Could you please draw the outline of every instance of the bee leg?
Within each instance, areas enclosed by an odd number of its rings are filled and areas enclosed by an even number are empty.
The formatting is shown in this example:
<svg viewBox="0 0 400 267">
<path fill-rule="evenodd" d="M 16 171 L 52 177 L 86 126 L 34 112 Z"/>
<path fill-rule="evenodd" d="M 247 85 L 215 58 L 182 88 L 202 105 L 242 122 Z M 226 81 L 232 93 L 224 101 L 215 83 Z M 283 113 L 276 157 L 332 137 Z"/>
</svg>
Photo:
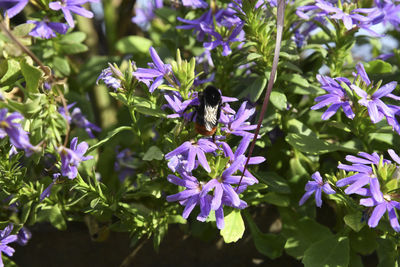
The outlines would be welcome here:
<svg viewBox="0 0 400 267">
<path fill-rule="evenodd" d="M 213 143 L 215 143 L 215 138 L 216 134 L 215 132 L 212 136 Z"/>
</svg>

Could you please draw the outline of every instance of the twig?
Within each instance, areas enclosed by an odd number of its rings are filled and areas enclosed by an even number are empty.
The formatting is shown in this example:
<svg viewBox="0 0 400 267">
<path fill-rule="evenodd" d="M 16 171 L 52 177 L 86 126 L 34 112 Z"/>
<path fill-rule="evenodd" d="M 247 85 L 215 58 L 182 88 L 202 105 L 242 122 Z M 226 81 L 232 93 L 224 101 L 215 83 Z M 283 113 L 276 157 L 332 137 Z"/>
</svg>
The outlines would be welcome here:
<svg viewBox="0 0 400 267">
<path fill-rule="evenodd" d="M 148 240 L 149 239 L 145 239 L 139 244 L 137 246 L 124 260 L 121 264 L 120 267 L 127 267 L 131 266 L 131 264 L 133 260 L 136 255 Z"/>
<path fill-rule="evenodd" d="M 237 192 L 239 188 L 244 175 L 251 156 L 260 130 L 261 124 L 268 106 L 269 101 L 271 92 L 273 86 L 278 64 L 281 45 L 282 36 L 284 21 L 285 0 L 279 0 L 278 4 L 277 13 L 277 25 L 276 42 L 273 61 L 270 77 L 268 82 L 266 94 L 265 95 L 256 130 L 255 130 L 253 139 L 249 149 L 245 165 L 240 179 L 236 190 Z"/>
</svg>

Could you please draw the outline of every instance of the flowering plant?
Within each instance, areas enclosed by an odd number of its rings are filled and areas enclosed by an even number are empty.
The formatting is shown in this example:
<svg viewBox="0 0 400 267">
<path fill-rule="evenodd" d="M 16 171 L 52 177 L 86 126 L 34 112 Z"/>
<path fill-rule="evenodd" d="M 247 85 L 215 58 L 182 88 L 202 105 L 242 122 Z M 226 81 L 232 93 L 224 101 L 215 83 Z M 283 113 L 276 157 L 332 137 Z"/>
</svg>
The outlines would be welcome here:
<svg viewBox="0 0 400 267">
<path fill-rule="evenodd" d="M 128 233 L 135 250 L 122 261 L 126 267 L 146 241 L 151 239 L 157 251 L 173 224 L 178 224 L 181 235 L 191 235 L 213 242 L 220 235 L 225 243 L 244 242 L 251 236 L 258 258 L 296 262 L 309 266 L 357 266 L 372 258 L 381 266 L 398 266 L 400 194 L 399 175 L 400 161 L 398 145 L 400 141 L 399 42 L 400 1 L 252 0 L 136 1 L 131 7 L 98 0 L 6 0 L 0 2 L 0 198 L 0 267 L 23 262 L 21 245 L 34 246 L 38 227 L 46 224 L 59 230 L 70 229 L 72 223 L 85 223 L 93 241 L 106 241 L 110 233 L 121 232 Z M 127 17 L 129 7 L 135 12 Z"/>
</svg>

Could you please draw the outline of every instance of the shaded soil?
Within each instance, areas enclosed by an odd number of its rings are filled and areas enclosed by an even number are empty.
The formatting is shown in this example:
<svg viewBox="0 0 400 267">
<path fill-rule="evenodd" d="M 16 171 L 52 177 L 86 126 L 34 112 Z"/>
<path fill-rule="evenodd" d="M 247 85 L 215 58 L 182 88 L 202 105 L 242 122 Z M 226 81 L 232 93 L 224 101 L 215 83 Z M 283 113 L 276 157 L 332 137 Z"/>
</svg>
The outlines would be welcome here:
<svg viewBox="0 0 400 267">
<path fill-rule="evenodd" d="M 15 245 L 16 252 L 12 258 L 20 267 L 53 266 L 61 267 L 100 266 L 119 266 L 123 261 L 134 249 L 129 247 L 130 240 L 128 234 L 112 232 L 106 242 L 92 242 L 85 224 L 81 223 L 70 223 L 67 231 L 59 231 L 46 224 L 37 225 L 32 229 L 33 235 L 28 245 L 23 247 Z M 302 266 L 301 263 L 285 255 L 277 260 L 271 261 L 257 251 L 248 233 L 236 243 L 230 244 L 224 244 L 221 238 L 206 242 L 192 236 L 185 236 L 182 230 L 177 225 L 171 225 L 170 229 L 162 242 L 158 254 L 154 249 L 151 239 L 145 243 L 134 257 L 129 266 L 227 266 Z"/>
</svg>

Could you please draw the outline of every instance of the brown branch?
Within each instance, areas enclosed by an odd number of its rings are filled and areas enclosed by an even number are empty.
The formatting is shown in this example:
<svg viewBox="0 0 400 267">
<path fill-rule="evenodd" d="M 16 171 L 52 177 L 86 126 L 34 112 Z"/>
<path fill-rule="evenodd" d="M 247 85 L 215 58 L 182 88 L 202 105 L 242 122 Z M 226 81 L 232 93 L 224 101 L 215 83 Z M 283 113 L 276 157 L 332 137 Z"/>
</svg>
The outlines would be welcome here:
<svg viewBox="0 0 400 267">
<path fill-rule="evenodd" d="M 284 21 L 284 14 L 285 0 L 279 0 L 277 10 L 277 25 L 276 42 L 273 61 L 272 68 L 270 75 L 269 82 L 268 80 L 267 90 L 265 95 L 256 130 L 255 130 L 253 139 L 249 149 L 245 165 L 240 179 L 236 191 L 238 191 L 249 162 L 251 156 L 254 149 L 255 145 L 265 113 L 267 109 L 276 74 L 279 57 L 280 50 L 281 46 L 282 36 Z"/>
</svg>

